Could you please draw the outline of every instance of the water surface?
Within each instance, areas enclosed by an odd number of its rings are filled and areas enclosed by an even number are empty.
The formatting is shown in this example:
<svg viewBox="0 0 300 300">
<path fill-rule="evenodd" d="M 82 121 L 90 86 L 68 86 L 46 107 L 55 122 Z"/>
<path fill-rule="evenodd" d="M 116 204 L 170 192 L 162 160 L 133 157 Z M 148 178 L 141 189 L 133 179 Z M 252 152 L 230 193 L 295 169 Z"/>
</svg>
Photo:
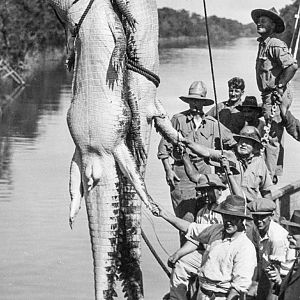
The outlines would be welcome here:
<svg viewBox="0 0 300 300">
<path fill-rule="evenodd" d="M 11 300 L 29 299 L 34 300 L 79 299 L 84 300 L 93 299 L 93 272 L 89 236 L 85 208 L 83 207 L 76 221 L 74 231 L 69 230 L 68 219 L 69 198 L 68 191 L 68 178 L 69 164 L 74 148 L 66 123 L 66 113 L 69 106 L 71 77 L 61 69 L 38 75 L 32 85 L 26 87 L 17 99 L 6 99 L 2 104 L 2 119 L 0 128 L 0 299 Z M 160 70 L 161 84 L 158 90 L 158 96 L 162 101 L 170 116 L 187 107 L 178 97 L 187 94 L 191 81 L 202 80 L 206 82 L 209 90 L 208 96 L 213 98 L 208 49 L 188 48 L 185 49 L 165 49 L 160 52 Z M 257 43 L 255 39 L 241 39 L 222 48 L 213 49 L 214 69 L 216 79 L 217 95 L 219 101 L 227 100 L 228 92 L 227 81 L 236 75 L 246 80 L 245 94 L 259 96 L 256 86 L 254 69 Z M 146 180 L 150 195 L 171 210 L 171 203 L 163 169 L 156 157 L 156 150 L 160 137 L 153 129 Z M 168 291 L 168 279 L 152 256 L 147 247 L 143 244 L 143 269 L 145 296 L 147 300 L 159 299 Z M 280 179 L 280 186 L 300 178 L 300 144 L 286 135 L 286 148 L 284 176 Z M 167 252 L 171 254 L 178 246 L 178 236 L 175 230 L 158 219 L 152 219 L 155 223 L 155 230 Z M 161 248 L 156 240 L 152 224 L 144 213 L 143 227 L 162 259 L 166 261 L 168 256 Z M 293 113 L 300 119 L 300 72 L 293 81 L 294 94 Z M 123 299 L 121 291 L 118 299 Z"/>
</svg>

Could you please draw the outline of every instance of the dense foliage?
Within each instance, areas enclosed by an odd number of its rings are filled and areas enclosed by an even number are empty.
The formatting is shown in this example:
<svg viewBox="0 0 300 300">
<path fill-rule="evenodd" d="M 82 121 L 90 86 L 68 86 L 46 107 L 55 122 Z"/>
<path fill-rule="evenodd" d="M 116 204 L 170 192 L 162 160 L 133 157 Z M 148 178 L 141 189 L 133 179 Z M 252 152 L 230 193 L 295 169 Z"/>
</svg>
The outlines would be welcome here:
<svg viewBox="0 0 300 300">
<path fill-rule="evenodd" d="M 63 29 L 49 5 L 47 5 L 45 0 L 0 0 L 0 57 L 3 57 L 10 61 L 14 66 L 20 66 L 24 60 L 26 54 L 33 53 L 52 47 L 63 47 L 65 38 Z M 205 20 L 203 16 L 183 10 L 176 11 L 170 8 L 163 8 L 159 10 L 159 20 L 160 36 L 161 40 L 179 40 L 185 39 L 186 45 L 193 44 L 199 44 L 199 40 L 206 42 L 206 33 Z M 212 43 L 223 43 L 238 37 L 245 36 L 252 36 L 256 34 L 255 24 L 243 25 L 237 21 L 215 16 L 208 17 L 209 30 Z M 294 15 L 298 8 L 298 0 L 294 4 L 286 6 L 281 12 L 282 15 L 287 22 L 287 29 L 283 36 L 288 43 L 290 42 L 294 26 Z"/>
<path fill-rule="evenodd" d="M 51 8 L 45 3 L 47 2 L 43 0 L 0 0 L 0 57 L 4 57 L 10 61 L 15 66 L 19 66 L 24 59 L 26 53 L 44 49 L 51 45 L 52 46 L 59 46 L 64 44 L 64 32 L 61 25 L 57 20 Z"/>
<path fill-rule="evenodd" d="M 295 42 L 291 45 L 292 37 L 294 32 L 295 22 L 295 16 L 297 13 L 299 8 L 300 0 L 296 0 L 298 1 L 294 1 L 294 3 L 290 5 L 288 5 L 280 11 L 280 14 L 283 18 L 285 20 L 286 28 L 284 32 L 281 36 L 281 37 L 287 44 L 289 46 L 292 46 L 292 50 L 294 48 L 295 44 Z M 300 26 L 300 24 L 299 23 L 298 26 L 298 30 Z M 296 36 L 295 35 L 294 41 L 296 40 Z M 299 49 L 298 51 L 298 58 L 299 56 Z"/>
<path fill-rule="evenodd" d="M 184 37 L 206 38 L 206 29 L 204 16 L 194 13 L 190 14 L 187 10 L 176 10 L 169 8 L 159 9 L 159 33 L 161 38 L 179 37 L 186 36 Z M 234 38 L 243 36 L 256 35 L 256 30 L 254 24 L 248 25 L 244 25 L 234 20 L 224 18 L 220 18 L 216 16 L 212 16 L 208 18 L 209 31 L 211 39 L 213 43 L 223 43 Z"/>
</svg>

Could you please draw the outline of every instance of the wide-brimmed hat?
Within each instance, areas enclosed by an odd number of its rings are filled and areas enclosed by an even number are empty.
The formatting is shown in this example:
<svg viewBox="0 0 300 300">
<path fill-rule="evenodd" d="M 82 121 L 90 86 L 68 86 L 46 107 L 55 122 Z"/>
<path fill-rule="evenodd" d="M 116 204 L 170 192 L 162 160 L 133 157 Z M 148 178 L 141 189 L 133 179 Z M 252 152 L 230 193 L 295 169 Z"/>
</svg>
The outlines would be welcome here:
<svg viewBox="0 0 300 300">
<path fill-rule="evenodd" d="M 230 215 L 252 220 L 253 219 L 248 209 L 245 205 L 245 199 L 242 197 L 235 195 L 229 195 L 225 200 L 214 209 L 212 210 L 221 214 L 223 214 Z"/>
<path fill-rule="evenodd" d="M 263 198 L 250 202 L 248 205 L 248 207 L 252 215 L 272 215 L 276 208 L 276 204 L 271 200 Z"/>
<path fill-rule="evenodd" d="M 280 17 L 278 11 L 273 7 L 268 10 L 264 9 L 258 9 L 252 10 L 251 15 L 252 18 L 255 24 L 257 24 L 258 20 L 261 16 L 266 16 L 273 20 L 273 21 L 276 25 L 275 30 L 276 33 L 282 33 L 285 29 L 285 25 L 284 20 Z"/>
<path fill-rule="evenodd" d="M 261 147 L 263 147 L 262 143 L 261 142 L 261 137 L 257 128 L 253 126 L 247 126 L 249 125 L 245 126 L 244 126 L 242 130 L 241 130 L 239 135 L 235 135 L 233 136 L 236 141 L 239 141 L 241 137 L 242 138 L 248 139 L 254 141 L 255 143 Z"/>
<path fill-rule="evenodd" d="M 262 115 L 262 107 L 258 105 L 258 104 L 257 100 L 255 96 L 246 96 L 242 104 L 237 106 L 236 105 L 236 109 L 242 112 L 243 112 L 245 108 L 250 108 L 258 111 L 259 113 L 259 117 L 263 116 Z"/>
<path fill-rule="evenodd" d="M 196 189 L 207 188 L 220 188 L 224 190 L 228 187 L 221 181 L 220 177 L 216 174 L 204 174 L 202 175 L 201 175 L 199 180 L 196 186 Z"/>
<path fill-rule="evenodd" d="M 206 98 L 207 90 L 206 86 L 203 81 L 194 81 L 191 85 L 189 89 L 189 92 L 187 96 L 183 96 L 179 97 L 182 101 L 187 102 L 192 99 L 195 100 L 199 100 L 203 106 L 208 106 L 213 104 L 214 102 L 212 99 Z"/>
<path fill-rule="evenodd" d="M 294 210 L 293 214 L 289 221 L 285 220 L 284 219 L 280 221 L 281 224 L 300 228 L 300 210 Z"/>
</svg>

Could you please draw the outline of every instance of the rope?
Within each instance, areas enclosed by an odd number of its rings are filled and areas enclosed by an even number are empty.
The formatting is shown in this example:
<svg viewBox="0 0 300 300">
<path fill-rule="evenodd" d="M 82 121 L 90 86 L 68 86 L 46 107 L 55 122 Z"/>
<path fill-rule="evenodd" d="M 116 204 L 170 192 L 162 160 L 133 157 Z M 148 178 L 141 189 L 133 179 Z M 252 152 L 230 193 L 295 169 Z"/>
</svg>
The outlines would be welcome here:
<svg viewBox="0 0 300 300">
<path fill-rule="evenodd" d="M 81 26 L 84 20 L 92 5 L 94 1 L 95 0 L 90 0 L 89 3 L 86 8 L 78 23 L 77 23 L 73 29 L 72 33 L 72 37 L 77 37 L 78 34 Z M 75 3 L 79 0 L 73 2 L 75 2 Z"/>
<path fill-rule="evenodd" d="M 142 75 L 152 82 L 153 82 L 156 87 L 158 87 L 160 83 L 160 79 L 159 76 L 147 69 L 131 59 L 128 59 L 127 62 L 127 68 L 132 71 L 133 71 Z"/>
<path fill-rule="evenodd" d="M 224 152 L 222 140 L 221 129 L 219 116 L 218 105 L 216 90 L 215 78 L 214 73 L 213 63 L 211 47 L 209 31 L 208 26 L 208 22 L 206 5 L 206 1 L 204 0 L 203 0 L 205 19 L 206 29 L 208 44 L 209 53 L 211 72 L 213 84 L 214 98 L 215 100 L 216 112 L 218 127 L 220 142 L 221 152 L 222 157 L 224 153 Z M 226 168 L 224 168 L 225 175 L 227 179 L 228 184 L 231 195 L 233 194 L 232 188 L 230 184 L 229 177 Z M 221 160 L 221 164 L 222 166 L 222 162 Z"/>
</svg>

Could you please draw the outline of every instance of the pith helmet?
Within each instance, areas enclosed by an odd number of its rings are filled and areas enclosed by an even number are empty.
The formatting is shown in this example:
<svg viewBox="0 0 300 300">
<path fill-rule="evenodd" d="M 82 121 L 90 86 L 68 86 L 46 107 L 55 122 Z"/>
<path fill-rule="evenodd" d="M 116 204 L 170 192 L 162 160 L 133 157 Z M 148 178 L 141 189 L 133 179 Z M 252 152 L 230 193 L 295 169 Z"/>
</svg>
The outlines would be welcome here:
<svg viewBox="0 0 300 300">
<path fill-rule="evenodd" d="M 206 86 L 203 81 L 194 81 L 191 85 L 189 89 L 189 92 L 187 96 L 183 96 L 179 97 L 182 101 L 189 103 L 189 100 L 193 99 L 194 100 L 199 100 L 203 106 L 208 106 L 213 104 L 214 102 L 212 99 L 206 98 L 207 90 Z"/>
<path fill-rule="evenodd" d="M 256 9 L 251 12 L 251 16 L 255 24 L 257 24 L 259 17 L 264 16 L 266 16 L 270 18 L 276 24 L 275 31 L 277 33 L 282 33 L 285 29 L 285 24 L 283 20 L 279 15 L 279 14 L 275 8 L 273 7 L 268 10 L 264 9 Z"/>
<path fill-rule="evenodd" d="M 236 106 L 236 109 L 242 112 L 243 112 L 245 108 L 250 108 L 258 111 L 259 113 L 259 117 L 263 116 L 262 115 L 262 107 L 258 105 L 258 104 L 257 100 L 255 96 L 246 96 L 245 99 L 241 105 Z"/>
<path fill-rule="evenodd" d="M 227 197 L 225 201 L 224 201 L 216 207 L 213 211 L 223 214 L 230 215 L 252 220 L 253 219 L 245 203 L 245 199 L 242 197 L 235 195 L 231 195 L 227 196 Z"/>
<path fill-rule="evenodd" d="M 261 137 L 257 128 L 253 126 L 244 126 L 242 130 L 241 130 L 239 135 L 235 135 L 233 136 L 234 138 L 237 142 L 242 138 L 248 139 L 253 141 L 260 147 L 262 147 L 263 146 L 261 142 Z"/>
<path fill-rule="evenodd" d="M 217 174 L 204 174 L 202 175 L 201 175 L 196 187 L 196 189 L 207 188 L 221 188 L 224 190 L 227 188 L 225 184 L 224 185 L 220 178 Z"/>
</svg>

